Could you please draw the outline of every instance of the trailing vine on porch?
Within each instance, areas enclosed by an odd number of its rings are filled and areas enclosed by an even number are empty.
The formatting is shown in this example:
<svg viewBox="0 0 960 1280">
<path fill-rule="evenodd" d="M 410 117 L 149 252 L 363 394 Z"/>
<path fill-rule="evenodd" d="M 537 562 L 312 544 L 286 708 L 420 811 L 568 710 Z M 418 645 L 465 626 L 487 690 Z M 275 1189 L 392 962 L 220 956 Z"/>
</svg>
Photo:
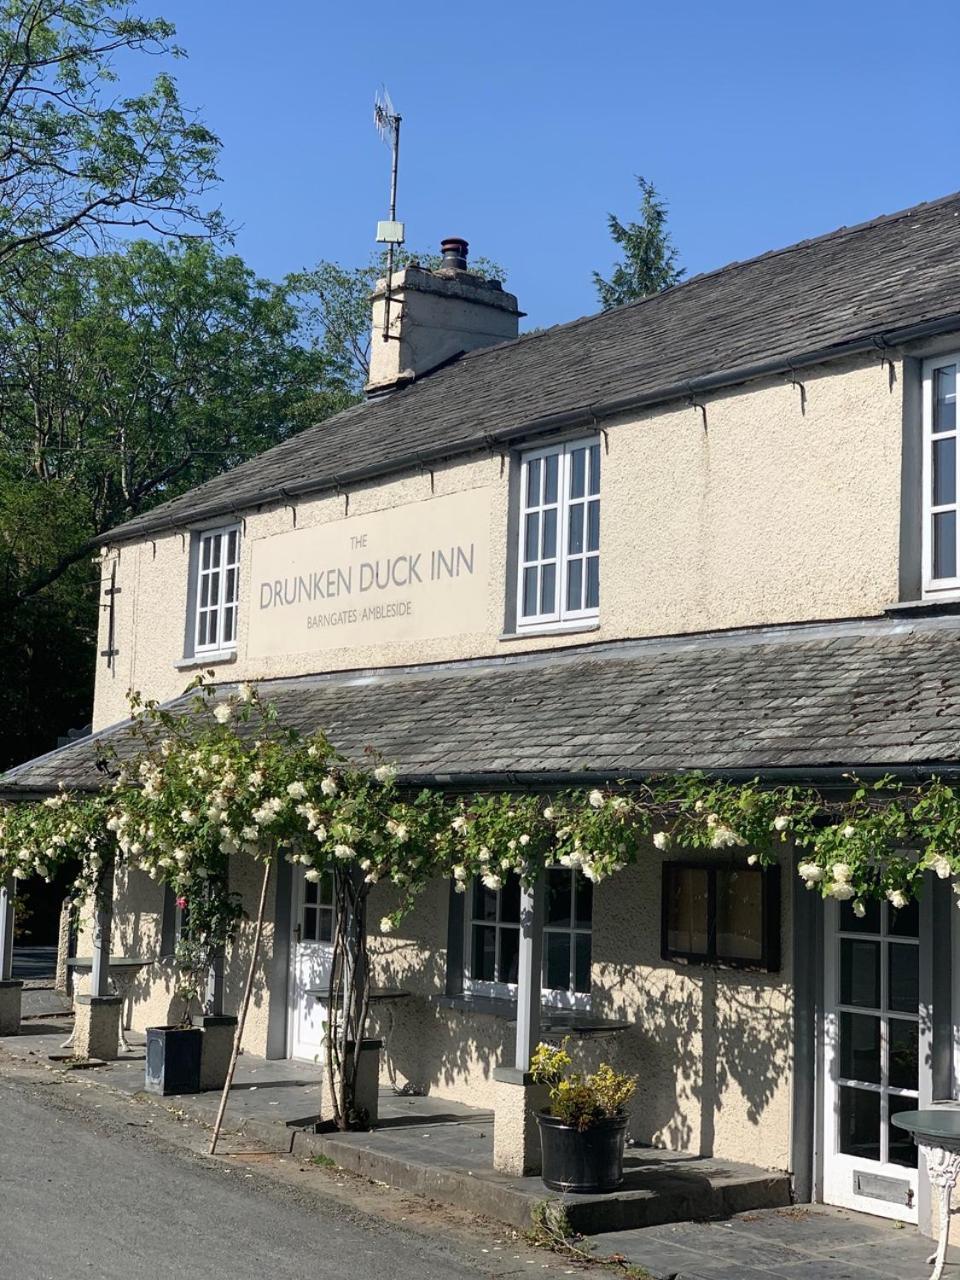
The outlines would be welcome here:
<svg viewBox="0 0 960 1280">
<path fill-rule="evenodd" d="M 911 787 L 889 777 L 868 785 L 851 776 L 842 800 L 813 788 L 720 781 L 695 773 L 542 794 L 495 792 L 452 796 L 437 789 L 411 790 L 372 748 L 362 761 L 344 759 L 321 732 L 305 734 L 284 722 L 250 683 L 227 695 L 201 676 L 186 710 L 170 711 L 132 695 L 130 730 L 103 764 L 108 782 L 98 795 L 59 792 L 40 802 L 12 804 L 0 809 L 0 878 L 53 877 L 61 867 L 75 867 L 74 897 L 80 901 L 100 892 L 108 865 L 137 868 L 172 890 L 188 922 L 176 950 L 181 992 L 187 1001 L 201 1000 L 211 965 L 236 936 L 243 914 L 231 876 L 231 858 L 246 855 L 264 864 L 281 855 L 313 881 L 332 873 L 337 905 L 327 1041 L 328 1080 L 335 1121 L 343 1129 L 363 1122 L 354 1105 L 359 1056 L 348 1048 L 363 1041 L 369 1009 L 368 900 L 376 884 L 384 882 L 398 891 L 393 908 L 379 920 L 380 933 L 392 932 L 429 882 L 446 877 L 463 893 L 474 876 L 494 890 L 513 872 L 529 885 L 550 865 L 575 868 L 597 883 L 647 856 L 650 842 L 659 850 L 742 850 L 749 863 L 773 863 L 788 844 L 800 850 L 798 871 L 808 890 L 849 902 L 860 916 L 871 898 L 886 898 L 896 910 L 920 894 L 926 872 L 951 880 L 960 893 L 960 793 L 937 778 Z"/>
</svg>

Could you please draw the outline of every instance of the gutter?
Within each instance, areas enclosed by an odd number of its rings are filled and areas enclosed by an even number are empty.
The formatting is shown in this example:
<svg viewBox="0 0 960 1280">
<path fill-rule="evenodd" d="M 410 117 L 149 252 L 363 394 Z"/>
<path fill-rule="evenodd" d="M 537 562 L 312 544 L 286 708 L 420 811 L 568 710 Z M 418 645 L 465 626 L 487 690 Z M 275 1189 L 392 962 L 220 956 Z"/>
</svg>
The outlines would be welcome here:
<svg viewBox="0 0 960 1280">
<path fill-rule="evenodd" d="M 936 336 L 960 329 L 960 312 L 945 317 L 876 333 L 791 356 L 783 356 L 588 405 L 527 421 L 522 425 L 468 439 L 448 447 L 425 452 L 416 451 L 389 462 L 342 472 L 336 476 L 318 480 L 307 479 L 261 491 L 242 503 L 244 511 L 293 499 L 341 490 L 345 486 L 383 478 L 472 454 L 485 447 L 509 446 L 534 436 L 581 427 L 632 410 L 638 410 L 778 374 L 791 372 L 869 351 L 882 352 L 915 340 Z M 87 544 L 89 550 L 146 538 L 152 533 L 181 529 L 194 523 L 223 516 L 237 516 L 240 508 L 225 499 L 188 512 L 152 520 L 146 515 L 143 526 L 125 533 L 103 535 Z"/>
</svg>

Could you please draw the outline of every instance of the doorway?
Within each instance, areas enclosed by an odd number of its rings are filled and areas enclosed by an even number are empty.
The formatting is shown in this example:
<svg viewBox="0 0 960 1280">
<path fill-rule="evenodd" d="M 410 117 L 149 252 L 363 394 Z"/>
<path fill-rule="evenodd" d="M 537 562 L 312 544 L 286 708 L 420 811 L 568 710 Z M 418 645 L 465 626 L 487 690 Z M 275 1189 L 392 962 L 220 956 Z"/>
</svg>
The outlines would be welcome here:
<svg viewBox="0 0 960 1280">
<path fill-rule="evenodd" d="M 294 868 L 292 910 L 293 932 L 291 955 L 290 997 L 288 1011 L 288 1052 L 290 1057 L 313 1062 L 322 1061 L 330 975 L 332 963 L 334 920 L 334 892 L 332 875 L 324 872 L 318 879 L 308 878 L 308 870 L 298 866 Z"/>
</svg>

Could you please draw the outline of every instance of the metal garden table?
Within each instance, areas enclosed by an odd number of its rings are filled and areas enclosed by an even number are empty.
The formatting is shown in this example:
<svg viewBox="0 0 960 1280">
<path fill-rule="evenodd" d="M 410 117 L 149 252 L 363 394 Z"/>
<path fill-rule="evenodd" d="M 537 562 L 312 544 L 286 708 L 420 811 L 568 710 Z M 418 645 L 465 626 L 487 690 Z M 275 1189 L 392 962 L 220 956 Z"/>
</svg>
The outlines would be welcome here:
<svg viewBox="0 0 960 1280">
<path fill-rule="evenodd" d="M 911 1133 L 920 1151 L 924 1156 L 931 1185 L 937 1189 L 939 1199 L 940 1221 L 938 1246 L 927 1262 L 935 1264 L 930 1280 L 940 1280 L 945 1263 L 949 1234 L 952 1194 L 960 1175 L 960 1106 L 945 1105 L 922 1110 L 897 1113 L 891 1116 L 891 1122 Z"/>
</svg>

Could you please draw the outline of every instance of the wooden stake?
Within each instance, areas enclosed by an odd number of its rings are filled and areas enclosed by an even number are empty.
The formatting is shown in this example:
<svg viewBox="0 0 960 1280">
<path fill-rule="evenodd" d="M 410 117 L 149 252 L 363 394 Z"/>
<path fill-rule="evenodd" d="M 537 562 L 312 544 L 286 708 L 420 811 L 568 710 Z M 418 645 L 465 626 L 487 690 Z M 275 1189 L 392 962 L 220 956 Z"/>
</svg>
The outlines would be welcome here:
<svg viewBox="0 0 960 1280">
<path fill-rule="evenodd" d="M 222 1094 L 209 1150 L 210 1155 L 215 1154 L 225 1111 L 232 1085 L 251 994 L 259 953 L 272 860 L 271 857 L 265 867 L 251 956 L 243 999 L 240 1010 L 229 1067 Z"/>
</svg>

